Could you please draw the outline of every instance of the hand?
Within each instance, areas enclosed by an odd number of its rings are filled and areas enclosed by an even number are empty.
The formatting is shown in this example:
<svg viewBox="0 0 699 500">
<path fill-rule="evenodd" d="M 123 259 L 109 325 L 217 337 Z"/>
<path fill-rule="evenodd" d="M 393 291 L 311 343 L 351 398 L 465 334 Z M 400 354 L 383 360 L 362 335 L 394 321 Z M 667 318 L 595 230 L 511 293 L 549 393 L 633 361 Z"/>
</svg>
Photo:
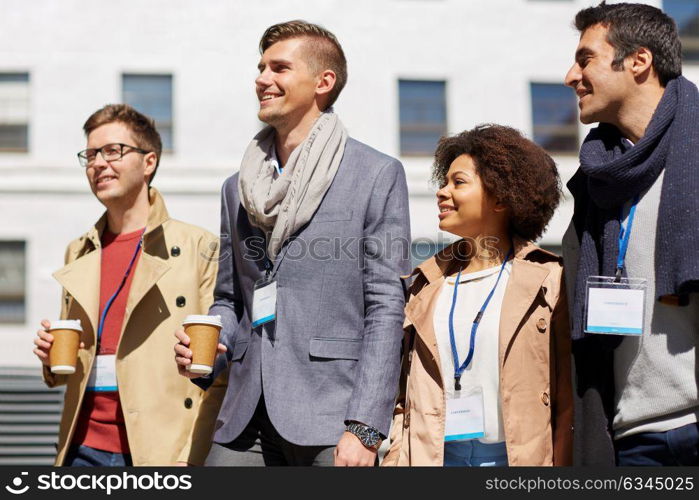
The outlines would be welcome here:
<svg viewBox="0 0 699 500">
<path fill-rule="evenodd" d="M 42 329 L 37 331 L 37 336 L 34 340 L 35 347 L 33 350 L 34 354 L 38 357 L 44 366 L 50 366 L 49 357 L 49 353 L 54 339 L 53 335 L 47 331 L 50 327 L 50 322 L 44 318 L 41 322 Z M 81 341 L 79 346 L 82 350 L 85 347 L 84 342 Z"/>
<path fill-rule="evenodd" d="M 190 464 L 186 462 L 182 461 L 179 461 L 175 463 L 174 466 L 179 467 L 186 467 L 190 466 Z"/>
<path fill-rule="evenodd" d="M 178 370 L 179 374 L 191 379 L 197 378 L 202 376 L 202 374 L 192 373 L 186 369 L 191 364 L 192 354 L 191 350 L 188 347 L 190 343 L 190 339 L 186 334 L 183 329 L 180 329 L 175 332 L 175 336 L 180 342 L 174 345 L 175 356 L 175 360 L 178 366 Z M 217 347 L 217 352 L 220 354 L 226 353 L 227 349 L 225 345 L 219 343 Z"/>
<path fill-rule="evenodd" d="M 375 465 L 378 449 L 372 449 L 364 446 L 357 436 L 351 433 L 346 431 L 341 438 L 336 447 L 334 453 L 334 462 L 335 466 L 361 466 L 370 467 Z"/>
</svg>

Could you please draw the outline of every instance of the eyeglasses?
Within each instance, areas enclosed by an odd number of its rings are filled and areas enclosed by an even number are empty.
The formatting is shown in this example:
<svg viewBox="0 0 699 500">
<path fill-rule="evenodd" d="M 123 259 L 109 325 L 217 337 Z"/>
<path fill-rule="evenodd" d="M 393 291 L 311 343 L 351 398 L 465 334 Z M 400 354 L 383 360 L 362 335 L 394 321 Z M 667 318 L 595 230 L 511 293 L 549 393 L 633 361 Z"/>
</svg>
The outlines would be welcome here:
<svg viewBox="0 0 699 500">
<path fill-rule="evenodd" d="M 100 148 L 89 148 L 79 152 L 77 154 L 80 165 L 85 168 L 92 166 L 96 160 L 98 151 L 105 161 L 116 161 L 121 160 L 125 153 L 132 151 L 143 154 L 151 153 L 149 151 L 130 145 L 119 143 L 106 144 Z"/>
</svg>

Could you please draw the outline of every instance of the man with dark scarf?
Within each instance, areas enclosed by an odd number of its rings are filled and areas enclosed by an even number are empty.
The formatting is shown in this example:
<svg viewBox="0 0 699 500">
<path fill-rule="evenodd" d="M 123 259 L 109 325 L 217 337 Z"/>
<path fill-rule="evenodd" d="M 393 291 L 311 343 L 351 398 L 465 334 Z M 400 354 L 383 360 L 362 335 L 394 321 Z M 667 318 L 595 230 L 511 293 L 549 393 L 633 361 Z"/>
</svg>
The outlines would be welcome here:
<svg viewBox="0 0 699 500">
<path fill-rule="evenodd" d="M 570 301 L 577 388 L 575 462 L 581 465 L 697 465 L 698 434 L 697 425 L 698 404 L 696 350 L 699 333 L 699 192 L 699 94 L 696 86 L 681 75 L 681 45 L 674 21 L 658 9 L 647 5 L 621 3 L 607 6 L 604 2 L 577 13 L 574 23 L 581 35 L 574 62 L 564 81 L 578 94 L 581 122 L 600 124 L 588 134 L 580 150 L 580 168 L 567 185 L 575 199 L 573 220 L 564 238 L 563 247 Z M 642 335 L 631 337 L 585 332 L 586 284 L 590 276 L 615 276 L 618 271 L 623 278 L 647 280 Z M 620 267 L 618 259 L 625 231 L 630 231 L 625 261 Z"/>
</svg>

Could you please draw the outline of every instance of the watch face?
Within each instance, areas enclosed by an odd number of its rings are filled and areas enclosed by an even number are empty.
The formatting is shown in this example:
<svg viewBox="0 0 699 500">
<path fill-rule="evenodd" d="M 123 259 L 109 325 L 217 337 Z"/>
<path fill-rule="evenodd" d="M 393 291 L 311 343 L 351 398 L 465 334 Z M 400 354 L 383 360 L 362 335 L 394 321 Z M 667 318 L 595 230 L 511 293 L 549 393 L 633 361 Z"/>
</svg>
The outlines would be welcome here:
<svg viewBox="0 0 699 500">
<path fill-rule="evenodd" d="M 378 443 L 380 439 L 380 435 L 377 430 L 365 425 L 356 424 L 351 426 L 349 430 L 358 437 L 363 444 L 368 447 L 374 447 Z"/>
</svg>

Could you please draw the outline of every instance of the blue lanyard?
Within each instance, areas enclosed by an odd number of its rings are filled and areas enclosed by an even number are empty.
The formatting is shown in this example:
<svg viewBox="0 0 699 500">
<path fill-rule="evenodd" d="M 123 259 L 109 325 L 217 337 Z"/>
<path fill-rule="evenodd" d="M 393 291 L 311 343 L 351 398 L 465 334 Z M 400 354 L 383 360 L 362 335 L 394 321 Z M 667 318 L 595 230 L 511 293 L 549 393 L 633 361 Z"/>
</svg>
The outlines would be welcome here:
<svg viewBox="0 0 699 500">
<path fill-rule="evenodd" d="M 454 332 L 453 318 L 457 299 L 459 282 L 461 273 L 461 268 L 458 273 L 455 284 L 451 308 L 449 316 L 449 326 L 450 340 L 454 366 L 455 391 L 461 391 L 460 379 L 463 373 L 472 361 L 475 349 L 475 340 L 478 327 L 486 309 L 497 287 L 505 267 L 512 253 L 512 249 L 510 249 L 502 264 L 495 284 L 491 290 L 472 323 L 468 355 L 462 365 L 459 365 L 459 361 Z"/>
<path fill-rule="evenodd" d="M 620 220 L 620 227 L 618 244 L 619 248 L 619 254 L 618 254 L 616 270 L 615 281 L 619 282 L 622 276 L 625 263 L 625 259 L 627 251 L 634 218 L 636 209 L 639 199 L 639 195 L 636 195 L 630 209 L 626 226 L 626 228 Z M 623 220 L 623 207 L 622 210 L 622 214 L 619 218 Z"/>
<path fill-rule="evenodd" d="M 101 338 L 107 313 L 111 307 L 114 301 L 124 286 L 132 269 L 136 259 L 142 246 L 145 229 L 144 230 L 139 237 L 139 241 L 136 247 L 135 251 L 127 268 L 120 284 L 115 292 L 108 300 L 100 317 L 100 320 L 98 326 L 97 337 L 98 349 Z"/>
</svg>

